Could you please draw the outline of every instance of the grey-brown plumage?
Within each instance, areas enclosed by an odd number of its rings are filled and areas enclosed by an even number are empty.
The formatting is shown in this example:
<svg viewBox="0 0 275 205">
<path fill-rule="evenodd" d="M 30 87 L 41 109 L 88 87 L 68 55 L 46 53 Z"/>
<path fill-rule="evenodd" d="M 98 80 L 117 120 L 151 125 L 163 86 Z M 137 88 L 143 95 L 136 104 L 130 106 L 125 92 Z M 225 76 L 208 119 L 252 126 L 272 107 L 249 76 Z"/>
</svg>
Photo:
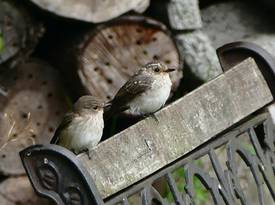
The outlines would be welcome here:
<svg viewBox="0 0 275 205">
<path fill-rule="evenodd" d="M 115 114 L 126 110 L 135 115 L 144 115 L 151 114 L 157 111 L 164 105 L 170 94 L 172 83 L 169 76 L 169 72 L 176 70 L 169 68 L 164 64 L 159 62 L 147 63 L 144 67 L 143 67 L 124 84 L 119 90 L 111 102 L 109 108 L 105 111 L 104 116 L 107 120 L 111 116 Z"/>
<path fill-rule="evenodd" d="M 104 126 L 103 117 L 103 112 L 104 102 L 93 96 L 81 96 L 78 100 L 74 105 L 72 111 L 66 114 L 63 120 L 60 125 L 57 129 L 54 136 L 51 141 L 52 144 L 57 144 L 67 148 L 71 150 L 77 154 L 83 151 L 87 151 L 97 145 L 101 138 L 103 131 Z"/>
</svg>

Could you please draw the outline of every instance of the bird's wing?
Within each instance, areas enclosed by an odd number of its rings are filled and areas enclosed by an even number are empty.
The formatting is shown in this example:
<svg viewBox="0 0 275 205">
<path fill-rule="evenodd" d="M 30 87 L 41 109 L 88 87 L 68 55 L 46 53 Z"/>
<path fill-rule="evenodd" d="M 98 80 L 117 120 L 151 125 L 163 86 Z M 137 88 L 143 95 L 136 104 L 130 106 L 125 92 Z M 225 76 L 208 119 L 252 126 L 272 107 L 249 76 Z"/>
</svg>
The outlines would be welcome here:
<svg viewBox="0 0 275 205">
<path fill-rule="evenodd" d="M 64 116 L 64 117 L 61 123 L 56 130 L 54 135 L 50 142 L 52 144 L 58 144 L 58 143 L 60 139 L 60 135 L 62 130 L 63 130 L 71 123 L 74 116 L 74 113 L 72 112 L 68 113 Z"/>
<path fill-rule="evenodd" d="M 127 105 L 128 101 L 129 102 L 133 99 L 138 95 L 142 93 L 151 88 L 153 82 L 153 78 L 151 76 L 141 75 L 136 74 L 136 75 L 133 76 L 121 87 L 112 101 L 112 103 L 121 109 L 128 109 L 123 107 Z"/>
</svg>

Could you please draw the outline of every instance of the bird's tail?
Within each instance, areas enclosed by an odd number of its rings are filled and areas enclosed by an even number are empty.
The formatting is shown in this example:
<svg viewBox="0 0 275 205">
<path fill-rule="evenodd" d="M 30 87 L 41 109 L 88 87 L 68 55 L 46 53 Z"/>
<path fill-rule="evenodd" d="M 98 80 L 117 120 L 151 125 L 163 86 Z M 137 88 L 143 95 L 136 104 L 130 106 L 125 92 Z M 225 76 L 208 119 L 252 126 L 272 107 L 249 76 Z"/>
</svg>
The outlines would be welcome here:
<svg viewBox="0 0 275 205">
<path fill-rule="evenodd" d="M 50 144 L 57 144 L 58 142 L 58 137 L 57 133 L 55 133 L 50 142 Z"/>
<path fill-rule="evenodd" d="M 112 103 L 107 103 L 104 108 L 104 112 L 103 117 L 104 117 L 104 121 L 108 121 L 111 117 L 117 114 L 117 111 L 113 108 Z"/>
<path fill-rule="evenodd" d="M 111 102 L 106 103 L 104 109 L 104 114 L 103 116 L 105 121 L 109 120 L 112 117 L 120 113 L 125 111 L 126 110 L 130 108 L 127 106 L 121 106 L 115 102 L 111 101 Z"/>
</svg>

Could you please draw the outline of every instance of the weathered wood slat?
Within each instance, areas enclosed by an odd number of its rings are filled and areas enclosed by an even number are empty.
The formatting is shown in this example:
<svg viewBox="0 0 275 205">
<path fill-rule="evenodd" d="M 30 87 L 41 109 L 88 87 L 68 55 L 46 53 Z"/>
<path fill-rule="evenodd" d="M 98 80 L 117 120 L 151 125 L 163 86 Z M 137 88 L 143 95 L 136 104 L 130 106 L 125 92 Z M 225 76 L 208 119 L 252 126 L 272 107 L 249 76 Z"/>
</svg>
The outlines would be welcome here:
<svg viewBox="0 0 275 205">
<path fill-rule="evenodd" d="M 250 58 L 238 65 L 210 82 L 205 84 L 196 90 L 156 113 L 159 123 L 150 117 L 134 125 L 102 143 L 95 149 L 90 152 L 91 160 L 88 160 L 87 155 L 79 155 L 79 158 L 86 167 L 95 182 L 98 189 L 103 198 L 105 198 L 129 186 L 156 171 L 187 153 L 216 135 L 265 105 L 273 100 L 272 96 L 268 87 L 254 60 Z"/>
</svg>

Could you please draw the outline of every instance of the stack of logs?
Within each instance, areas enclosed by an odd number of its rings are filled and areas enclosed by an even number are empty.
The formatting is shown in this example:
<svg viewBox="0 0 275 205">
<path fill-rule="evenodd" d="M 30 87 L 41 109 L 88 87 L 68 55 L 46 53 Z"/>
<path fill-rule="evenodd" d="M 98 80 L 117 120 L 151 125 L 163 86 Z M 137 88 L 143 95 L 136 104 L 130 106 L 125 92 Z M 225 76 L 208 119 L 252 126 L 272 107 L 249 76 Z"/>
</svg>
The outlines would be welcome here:
<svg viewBox="0 0 275 205">
<path fill-rule="evenodd" d="M 22 149 L 32 144 L 43 143 L 48 143 L 53 135 L 64 114 L 70 109 L 73 102 L 82 95 L 87 94 L 96 95 L 107 101 L 111 99 L 124 82 L 141 66 L 150 61 L 159 60 L 178 70 L 171 75 L 173 86 L 170 100 L 176 99 L 204 82 L 214 78 L 222 72 L 217 59 L 214 46 L 219 47 L 226 43 L 239 40 L 239 36 L 252 36 L 260 25 L 272 25 L 265 19 L 260 21 L 259 15 L 249 10 L 246 3 L 228 1 L 222 4 L 216 4 L 219 0 L 145 0 L 27 0 L 23 1 L 7 0 L 0 0 L 0 205 L 19 205 L 49 204 L 49 202 L 36 197 L 24 172 L 18 153 Z M 133 121 L 129 116 L 124 121 L 112 119 L 105 127 L 105 138 L 127 126 Z M 274 37 L 267 35 L 274 32 L 269 30 L 262 35 L 267 48 L 275 48 L 271 43 Z M 201 19 L 199 4 L 203 7 L 216 3 L 203 11 Z M 275 6 L 274 1 L 270 0 L 264 0 L 267 5 Z M 231 25 L 235 18 L 236 25 Z M 258 6 L 253 9 L 259 11 Z M 250 1 L 249 6 L 254 7 Z M 226 18 L 231 21 L 226 23 Z"/>
<path fill-rule="evenodd" d="M 48 143 L 53 135 L 65 112 L 69 110 L 75 99 L 84 94 L 96 95 L 107 101 L 111 99 L 117 91 L 139 67 L 153 60 L 159 60 L 177 69 L 171 76 L 173 83 L 172 96 L 179 87 L 183 69 L 182 57 L 167 25 L 151 17 L 146 17 L 142 14 L 149 6 L 150 0 L 133 0 L 91 1 L 81 0 L 77 1 L 33 0 L 23 2 L 19 1 L 3 0 L 0 4 L 0 183 L 0 205 L 29 204 L 49 204 L 49 202 L 35 197 L 33 193 L 19 158 L 18 152 L 31 144 Z M 60 30 L 62 34 L 57 43 L 52 37 L 56 35 L 51 29 L 51 25 L 80 25 L 85 28 L 67 35 L 65 30 Z M 152 3 L 148 13 L 159 4 Z"/>
</svg>

